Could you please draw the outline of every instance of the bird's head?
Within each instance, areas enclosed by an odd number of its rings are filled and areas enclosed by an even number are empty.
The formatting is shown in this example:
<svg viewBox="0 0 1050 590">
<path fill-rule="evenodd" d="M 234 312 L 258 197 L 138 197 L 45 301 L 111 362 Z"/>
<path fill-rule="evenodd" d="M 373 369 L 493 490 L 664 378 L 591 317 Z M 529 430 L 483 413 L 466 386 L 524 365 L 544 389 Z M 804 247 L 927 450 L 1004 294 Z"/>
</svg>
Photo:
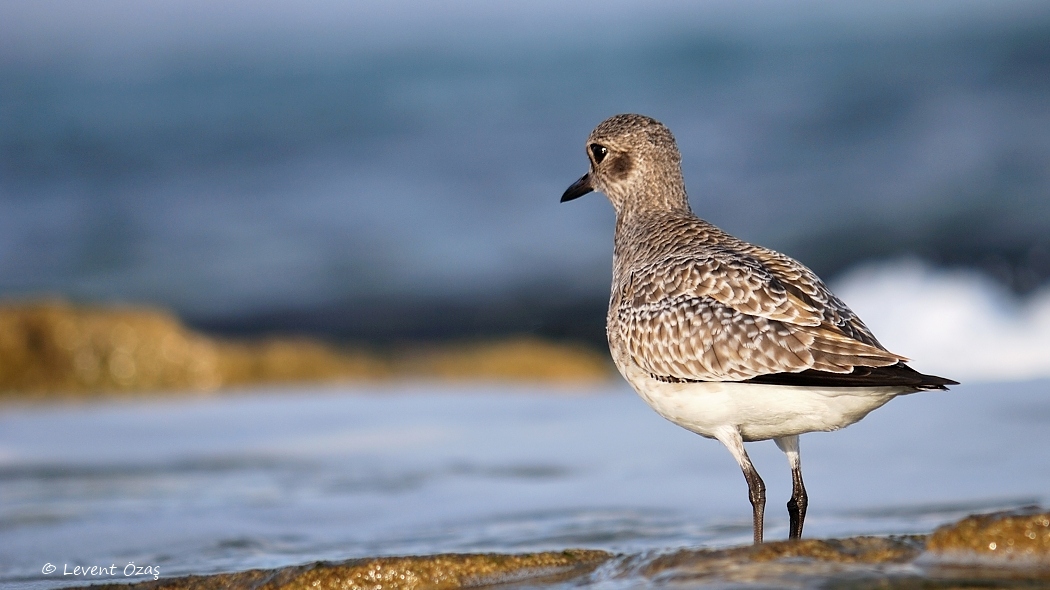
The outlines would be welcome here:
<svg viewBox="0 0 1050 590">
<path fill-rule="evenodd" d="M 674 138 L 669 129 L 661 123 L 649 117 L 633 114 L 620 114 L 605 120 L 592 131 L 587 141 L 586 151 L 590 164 L 590 171 L 569 187 L 561 197 L 561 202 L 569 201 L 596 190 L 606 194 L 619 215 L 631 210 L 672 209 L 689 208 L 681 171 L 681 157 Z"/>
</svg>

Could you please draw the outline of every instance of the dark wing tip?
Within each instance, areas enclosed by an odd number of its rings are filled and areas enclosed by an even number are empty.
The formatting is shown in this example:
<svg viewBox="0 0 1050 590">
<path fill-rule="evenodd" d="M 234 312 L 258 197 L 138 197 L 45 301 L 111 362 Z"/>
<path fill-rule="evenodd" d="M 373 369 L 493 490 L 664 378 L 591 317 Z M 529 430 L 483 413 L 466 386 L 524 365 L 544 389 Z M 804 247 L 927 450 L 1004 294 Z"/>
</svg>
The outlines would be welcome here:
<svg viewBox="0 0 1050 590">
<path fill-rule="evenodd" d="M 923 373 L 924 383 L 921 387 L 925 390 L 948 390 L 948 386 L 955 385 L 959 385 L 960 383 L 954 380 L 942 377 L 930 375 L 924 375 Z"/>
<path fill-rule="evenodd" d="M 756 376 L 746 381 L 755 383 L 791 386 L 834 387 L 908 386 L 920 390 L 947 390 L 949 385 L 959 385 L 957 381 L 937 376 L 922 374 L 903 363 L 899 362 L 885 367 L 856 367 L 849 373 L 835 373 L 810 369 L 795 373 L 776 373 Z"/>
</svg>

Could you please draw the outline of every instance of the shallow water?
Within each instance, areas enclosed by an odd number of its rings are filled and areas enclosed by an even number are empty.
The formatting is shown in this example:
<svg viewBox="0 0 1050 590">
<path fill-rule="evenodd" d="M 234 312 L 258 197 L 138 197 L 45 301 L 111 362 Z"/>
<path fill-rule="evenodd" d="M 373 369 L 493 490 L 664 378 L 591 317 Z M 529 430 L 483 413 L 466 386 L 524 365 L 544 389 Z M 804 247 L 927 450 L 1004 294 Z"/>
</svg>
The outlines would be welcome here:
<svg viewBox="0 0 1050 590">
<path fill-rule="evenodd" d="M 87 581 L 129 581 L 149 578 L 121 575 L 126 563 L 158 567 L 163 577 L 379 555 L 480 551 L 509 552 L 585 547 L 632 553 L 692 546 L 726 546 L 750 541 L 750 508 L 742 475 L 724 448 L 664 422 L 621 384 L 591 389 L 416 384 L 365 388 L 313 388 L 260 391 L 213 399 L 178 399 L 0 409 L 0 585 L 16 588 L 46 588 L 85 582 L 64 572 L 79 566 L 117 566 L 117 575 L 89 577 Z M 811 503 L 806 532 L 809 537 L 927 532 L 966 513 L 1050 502 L 1050 461 L 1046 434 L 1050 425 L 1050 380 L 961 386 L 948 393 L 925 393 L 898 399 L 843 432 L 802 437 L 803 462 Z M 786 462 L 771 441 L 748 446 L 768 486 L 767 537 L 785 538 L 790 480 Z M 48 576 L 41 572 L 47 562 L 58 568 Z"/>
</svg>

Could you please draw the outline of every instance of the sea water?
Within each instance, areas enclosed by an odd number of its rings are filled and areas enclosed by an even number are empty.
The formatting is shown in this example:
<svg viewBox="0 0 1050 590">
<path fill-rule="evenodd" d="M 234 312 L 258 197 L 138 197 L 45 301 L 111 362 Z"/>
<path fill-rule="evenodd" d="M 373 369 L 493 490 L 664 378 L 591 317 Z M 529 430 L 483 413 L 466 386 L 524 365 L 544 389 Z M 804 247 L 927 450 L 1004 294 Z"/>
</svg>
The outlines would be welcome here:
<svg viewBox="0 0 1050 590">
<path fill-rule="evenodd" d="M 78 583 L 153 579 L 145 567 L 162 577 L 264 568 L 368 556 L 468 552 L 520 552 L 585 547 L 632 554 L 686 547 L 721 547 L 751 542 L 751 511 L 743 477 L 724 447 L 663 421 L 621 383 L 590 387 L 417 384 L 384 386 L 306 387 L 245 391 L 225 396 L 6 407 L 0 413 L 0 585 L 13 588 L 49 588 Z M 810 502 L 805 533 L 807 537 L 923 533 L 970 513 L 1050 503 L 1050 380 L 1005 384 L 983 383 L 901 397 L 842 432 L 808 434 L 801 438 L 802 461 Z M 786 538 L 790 477 L 786 460 L 770 441 L 747 446 L 768 487 L 766 538 Z M 75 568 L 116 568 L 85 577 Z"/>
<path fill-rule="evenodd" d="M 601 120 L 620 112 L 641 112 L 665 122 L 677 136 L 692 204 L 699 215 L 743 239 L 787 252 L 830 280 L 858 263 L 918 253 L 931 263 L 979 268 L 1022 294 L 1050 281 L 1050 57 L 1050 11 L 1040 2 L 997 4 L 936 2 L 907 10 L 904 4 L 848 2 L 829 12 L 822 4 L 713 2 L 705 3 L 547 2 L 476 9 L 405 1 L 376 12 L 324 0 L 292 18 L 270 4 L 186 5 L 175 19 L 162 5 L 137 4 L 134 19 L 106 1 L 81 14 L 27 2 L 0 5 L 0 296 L 52 293 L 87 301 L 128 301 L 163 305 L 204 326 L 340 332 L 341 337 L 397 336 L 405 311 L 387 300 L 433 309 L 433 298 L 444 297 L 473 306 L 497 297 L 502 315 L 533 296 L 536 307 L 578 299 L 595 302 L 597 326 L 608 289 L 613 213 L 601 195 L 560 206 L 561 191 L 586 171 L 585 137 Z M 465 319 L 455 329 L 472 336 L 477 329 Z M 538 316 L 526 313 L 519 329 L 528 329 Z M 300 314 L 298 323 L 277 321 L 292 311 Z"/>
</svg>

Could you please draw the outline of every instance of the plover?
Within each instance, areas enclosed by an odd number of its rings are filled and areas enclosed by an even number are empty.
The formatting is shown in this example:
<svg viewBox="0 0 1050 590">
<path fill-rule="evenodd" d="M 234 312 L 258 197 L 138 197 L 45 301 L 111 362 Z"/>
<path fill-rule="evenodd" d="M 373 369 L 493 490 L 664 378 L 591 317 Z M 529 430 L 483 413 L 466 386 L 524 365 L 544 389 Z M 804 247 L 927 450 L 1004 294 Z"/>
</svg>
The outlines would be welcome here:
<svg viewBox="0 0 1050 590">
<path fill-rule="evenodd" d="M 681 170 L 681 156 L 670 130 L 653 118 L 626 113 L 609 118 L 594 129 L 585 146 L 591 169 L 561 195 L 564 203 L 596 190 L 606 194 L 616 212 L 612 287 L 607 320 L 607 335 L 612 357 L 621 374 L 656 412 L 675 424 L 724 444 L 743 470 L 753 508 L 754 542 L 762 543 L 765 488 L 742 443 L 772 439 L 786 455 L 792 472 L 793 490 L 788 506 L 791 539 L 800 539 L 808 502 L 801 471 L 798 436 L 807 432 L 836 430 L 855 423 L 896 396 L 924 390 L 942 390 L 958 382 L 917 372 L 903 363 L 908 359 L 884 348 L 860 319 L 808 268 L 784 254 L 742 241 L 697 217 L 690 208 Z"/>
</svg>

